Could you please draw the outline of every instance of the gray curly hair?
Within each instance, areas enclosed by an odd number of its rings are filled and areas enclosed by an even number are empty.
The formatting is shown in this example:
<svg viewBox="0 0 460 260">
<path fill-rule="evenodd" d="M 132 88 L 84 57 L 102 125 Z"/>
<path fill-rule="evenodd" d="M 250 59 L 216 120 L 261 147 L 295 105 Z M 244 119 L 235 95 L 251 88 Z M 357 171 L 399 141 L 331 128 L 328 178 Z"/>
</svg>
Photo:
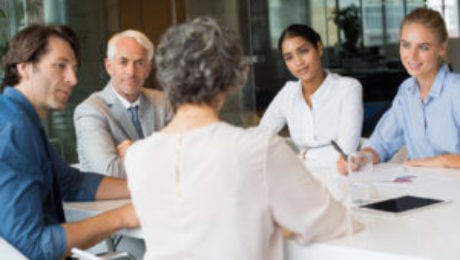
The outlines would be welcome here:
<svg viewBox="0 0 460 260">
<path fill-rule="evenodd" d="M 155 59 L 157 79 L 162 86 L 172 106 L 175 110 L 182 104 L 204 104 L 216 107 L 218 102 L 215 97 L 221 93 L 227 93 L 242 86 L 246 81 L 248 67 L 240 40 L 234 31 L 221 27 L 214 19 L 207 17 L 199 17 L 191 21 L 172 27 L 163 35 L 156 52 Z"/>
</svg>

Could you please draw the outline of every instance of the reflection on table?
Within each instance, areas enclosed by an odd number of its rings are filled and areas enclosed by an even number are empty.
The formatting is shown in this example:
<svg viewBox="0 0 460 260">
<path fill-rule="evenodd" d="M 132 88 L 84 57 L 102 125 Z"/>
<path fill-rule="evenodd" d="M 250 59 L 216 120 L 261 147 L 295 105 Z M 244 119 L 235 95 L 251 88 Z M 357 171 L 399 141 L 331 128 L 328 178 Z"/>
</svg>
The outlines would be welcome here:
<svg viewBox="0 0 460 260">
<path fill-rule="evenodd" d="M 390 164 L 384 164 L 376 166 L 374 172 L 369 178 L 371 198 L 377 201 L 408 194 L 446 200 L 450 203 L 435 207 L 417 210 L 408 214 L 399 216 L 389 216 L 381 214 L 364 212 L 356 209 L 352 210 L 357 219 L 366 225 L 366 229 L 355 235 L 335 240 L 303 247 L 292 241 L 287 241 L 285 249 L 286 259 L 424 259 L 455 259 L 460 253 L 460 244 L 457 240 L 460 235 L 460 178 L 460 170 L 437 168 L 419 168 Z M 332 193 L 341 200 L 346 200 L 346 195 L 341 194 L 338 190 L 347 178 L 338 176 L 335 169 L 314 165 L 307 167 L 320 179 L 327 182 L 327 186 L 333 189 Z M 411 176 L 411 182 L 394 182 L 397 178 L 404 176 Z"/>
</svg>

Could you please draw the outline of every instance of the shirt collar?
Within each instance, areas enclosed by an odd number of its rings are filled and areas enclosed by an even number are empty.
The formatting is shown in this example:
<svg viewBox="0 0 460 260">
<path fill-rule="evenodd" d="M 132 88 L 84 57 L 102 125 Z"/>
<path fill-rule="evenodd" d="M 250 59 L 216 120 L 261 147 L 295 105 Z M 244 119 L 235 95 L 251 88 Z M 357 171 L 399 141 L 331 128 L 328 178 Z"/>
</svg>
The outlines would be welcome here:
<svg viewBox="0 0 460 260">
<path fill-rule="evenodd" d="M 139 106 L 140 108 L 140 94 L 139 96 L 135 101 L 131 103 L 116 92 L 112 84 L 111 85 L 111 89 L 115 95 L 120 101 L 126 109 L 128 109 L 133 106 Z"/>
<path fill-rule="evenodd" d="M 432 87 L 429 95 L 435 97 L 439 97 L 444 87 L 444 81 L 446 77 L 449 72 L 449 69 L 447 64 L 443 64 L 439 69 L 439 70 L 436 76 Z"/>
<path fill-rule="evenodd" d="M 327 96 L 329 91 L 329 87 L 330 87 L 328 83 L 330 80 L 330 74 L 329 70 L 325 69 L 323 71 L 325 75 L 325 77 L 323 81 L 318 88 L 313 94 L 311 97 L 312 101 L 320 101 L 325 95 Z M 300 93 L 302 96 L 303 98 L 302 89 L 302 84 L 300 80 L 298 82 L 300 86 Z"/>
<path fill-rule="evenodd" d="M 444 65 L 441 65 L 435 77 L 432 87 L 428 96 L 431 97 L 438 97 L 441 95 L 444 85 L 444 81 L 446 77 L 449 72 L 449 68 L 448 68 L 447 64 L 442 64 Z M 409 88 L 412 93 L 415 94 L 419 92 L 419 86 L 417 81 L 415 77 L 411 77 L 409 82 L 408 83 L 410 87 Z"/>
</svg>

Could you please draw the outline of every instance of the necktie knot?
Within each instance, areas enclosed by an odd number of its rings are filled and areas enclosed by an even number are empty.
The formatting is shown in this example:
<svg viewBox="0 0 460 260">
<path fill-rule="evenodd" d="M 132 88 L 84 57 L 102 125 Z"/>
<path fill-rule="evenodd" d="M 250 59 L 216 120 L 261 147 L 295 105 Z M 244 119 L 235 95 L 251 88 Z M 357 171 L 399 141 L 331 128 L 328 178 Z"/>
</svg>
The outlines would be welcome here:
<svg viewBox="0 0 460 260">
<path fill-rule="evenodd" d="M 144 136 L 139 118 L 138 113 L 139 106 L 138 105 L 134 105 L 127 109 L 130 111 L 131 115 L 131 119 L 134 126 L 139 137 L 140 138 L 144 138 Z"/>
<path fill-rule="evenodd" d="M 137 113 L 138 111 L 139 106 L 138 105 L 134 105 L 128 108 L 128 110 L 132 113 Z"/>
</svg>

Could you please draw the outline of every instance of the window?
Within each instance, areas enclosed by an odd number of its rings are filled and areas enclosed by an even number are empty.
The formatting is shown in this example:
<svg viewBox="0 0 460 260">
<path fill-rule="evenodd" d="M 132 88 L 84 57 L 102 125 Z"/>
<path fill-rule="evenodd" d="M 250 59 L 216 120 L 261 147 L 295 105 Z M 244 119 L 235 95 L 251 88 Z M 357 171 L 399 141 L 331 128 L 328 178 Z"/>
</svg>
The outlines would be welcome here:
<svg viewBox="0 0 460 260">
<path fill-rule="evenodd" d="M 458 0 L 427 0 L 427 6 L 436 10 L 442 13 L 447 27 L 448 33 L 450 38 L 455 38 L 459 37 L 460 32 L 459 31 L 459 5 Z"/>
</svg>

